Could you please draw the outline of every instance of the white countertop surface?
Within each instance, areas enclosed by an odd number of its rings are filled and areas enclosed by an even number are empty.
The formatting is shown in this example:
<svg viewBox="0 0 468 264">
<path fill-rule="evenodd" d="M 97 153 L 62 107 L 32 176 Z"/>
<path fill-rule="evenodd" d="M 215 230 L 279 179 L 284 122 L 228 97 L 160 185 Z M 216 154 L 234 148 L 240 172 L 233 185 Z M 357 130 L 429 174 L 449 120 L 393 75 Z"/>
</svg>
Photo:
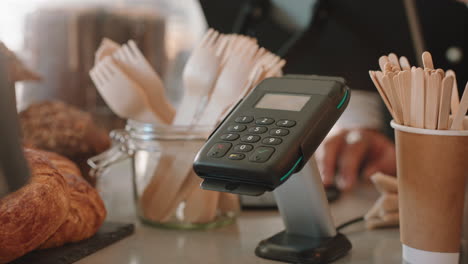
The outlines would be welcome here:
<svg viewBox="0 0 468 264">
<path fill-rule="evenodd" d="M 109 175 L 112 175 L 111 198 L 108 204 L 109 214 L 108 219 L 114 221 L 132 222 L 136 223 L 135 234 L 81 260 L 77 264 L 109 263 L 116 264 L 145 264 L 160 263 L 175 264 L 179 263 L 189 264 L 194 263 L 213 264 L 224 263 L 228 264 L 273 263 L 277 262 L 261 259 L 255 256 L 254 251 L 259 241 L 269 237 L 284 229 L 280 214 L 274 210 L 244 210 L 235 224 L 223 228 L 206 231 L 187 231 L 158 229 L 140 224 L 135 218 L 132 200 L 128 164 L 123 163 L 113 168 Z M 359 223 L 347 228 L 342 232 L 352 241 L 353 248 L 349 254 L 335 263 L 384 264 L 390 264 L 401 263 L 401 248 L 398 229 L 388 229 L 373 231 L 366 230 L 363 224 Z M 350 193 L 345 194 L 340 200 L 332 204 L 332 212 L 337 225 L 355 217 L 363 215 L 373 203 L 378 195 L 371 185 L 365 185 Z"/>
</svg>

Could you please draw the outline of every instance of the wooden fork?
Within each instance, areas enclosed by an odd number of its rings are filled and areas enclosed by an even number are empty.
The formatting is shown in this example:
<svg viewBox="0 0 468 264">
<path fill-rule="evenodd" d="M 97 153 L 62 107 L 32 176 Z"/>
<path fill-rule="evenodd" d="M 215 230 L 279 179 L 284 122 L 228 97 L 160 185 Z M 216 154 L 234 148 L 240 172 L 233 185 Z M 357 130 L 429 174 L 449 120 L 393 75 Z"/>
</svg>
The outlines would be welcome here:
<svg viewBox="0 0 468 264">
<path fill-rule="evenodd" d="M 213 88 L 215 82 L 221 67 L 221 57 L 219 52 L 223 49 L 226 43 L 217 31 L 210 29 L 204 37 L 200 44 L 194 50 L 184 70 L 183 77 L 185 88 L 185 92 L 180 106 L 172 125 L 176 127 L 190 126 L 200 111 L 200 106 L 203 106 L 203 99 L 208 97 Z M 143 194 L 142 199 L 151 213 L 152 219 L 158 221 L 167 220 L 173 212 L 171 210 L 177 208 L 178 195 L 192 168 L 192 161 L 197 151 L 201 146 L 196 142 L 187 141 L 185 142 L 173 142 L 169 144 L 164 144 L 163 149 L 170 148 L 181 154 L 171 157 L 167 157 L 162 153 L 163 157 L 154 175 L 154 179 L 148 185 Z"/>
<path fill-rule="evenodd" d="M 223 38 L 217 31 L 210 29 L 204 37 L 201 43 L 195 48 L 184 69 L 183 76 L 184 87 L 185 87 L 183 98 L 176 115 L 173 124 L 177 126 L 191 125 L 196 118 L 196 117 L 203 109 L 199 109 L 202 104 L 203 98 L 207 98 L 212 90 L 219 74 L 222 58 L 218 54 L 219 49 L 223 49 L 226 43 L 221 40 Z"/>
<path fill-rule="evenodd" d="M 123 118 L 135 120 L 140 122 L 151 123 L 156 123 L 160 120 L 152 111 L 146 96 L 140 86 L 131 79 L 114 64 L 110 57 L 107 57 L 99 63 L 90 71 L 90 75 L 98 90 L 104 100 L 114 113 Z"/>
<path fill-rule="evenodd" d="M 209 102 L 206 108 L 196 125 L 213 127 L 227 106 L 234 104 L 245 85 L 246 81 L 255 65 L 253 59 L 258 49 L 257 44 L 253 45 L 250 39 L 239 39 L 234 48 L 237 52 L 229 56 L 223 68 L 217 81 Z M 196 222 L 202 220 L 211 219 L 216 216 L 217 206 L 217 202 L 219 199 L 219 193 L 217 192 L 198 190 L 197 188 L 187 199 L 186 206 L 184 211 L 186 218 Z M 203 207 L 201 201 L 205 201 L 205 207 Z"/>
<path fill-rule="evenodd" d="M 164 85 L 159 76 L 153 69 L 150 63 L 146 59 L 133 40 L 129 40 L 128 44 L 123 45 L 119 50 L 114 53 L 114 57 L 119 67 L 136 81 L 143 90 L 147 97 L 150 106 L 159 119 L 159 123 L 170 124 L 175 116 L 175 109 L 166 97 Z"/>
<path fill-rule="evenodd" d="M 106 57 L 108 56 L 112 56 L 116 51 L 118 51 L 121 46 L 117 43 L 108 38 L 104 38 L 95 54 L 95 64 L 97 64 Z"/>
</svg>

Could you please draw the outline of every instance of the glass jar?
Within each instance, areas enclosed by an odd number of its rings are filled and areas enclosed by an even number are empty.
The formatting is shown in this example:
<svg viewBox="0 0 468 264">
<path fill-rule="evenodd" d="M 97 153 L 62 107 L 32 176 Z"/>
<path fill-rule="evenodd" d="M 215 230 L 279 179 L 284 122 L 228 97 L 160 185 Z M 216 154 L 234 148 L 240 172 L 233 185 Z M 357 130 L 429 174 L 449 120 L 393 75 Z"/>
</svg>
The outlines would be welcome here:
<svg viewBox="0 0 468 264">
<path fill-rule="evenodd" d="M 112 190 L 108 190 L 101 184 L 104 171 L 114 164 L 127 158 L 131 158 L 133 190 L 134 198 L 138 217 L 143 223 L 158 227 L 181 229 L 206 229 L 218 227 L 233 223 L 240 210 L 239 197 L 231 194 L 200 190 L 201 179 L 193 172 L 192 163 L 198 150 L 202 147 L 212 128 L 201 127 L 179 127 L 145 124 L 134 121 L 128 121 L 125 130 L 115 130 L 110 133 L 115 144 L 111 149 L 93 158 L 89 162 L 93 168 L 97 178 L 97 188 L 102 192 L 107 192 L 104 196 L 113 195 Z"/>
</svg>

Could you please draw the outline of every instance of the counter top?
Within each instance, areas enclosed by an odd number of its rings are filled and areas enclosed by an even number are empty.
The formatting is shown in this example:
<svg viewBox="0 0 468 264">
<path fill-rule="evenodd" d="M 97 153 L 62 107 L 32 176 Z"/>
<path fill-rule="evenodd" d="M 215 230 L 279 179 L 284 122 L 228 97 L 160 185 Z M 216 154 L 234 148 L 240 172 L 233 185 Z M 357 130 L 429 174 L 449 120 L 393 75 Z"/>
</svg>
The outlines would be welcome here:
<svg viewBox="0 0 468 264">
<path fill-rule="evenodd" d="M 101 263 L 124 264 L 180 263 L 189 264 L 193 263 L 214 264 L 223 263 L 227 264 L 280 263 L 278 262 L 261 259 L 255 256 L 254 251 L 259 241 L 271 236 L 284 229 L 282 221 L 278 212 L 274 210 L 244 210 L 235 224 L 223 228 L 207 231 L 185 231 L 157 229 L 140 224 L 135 220 L 131 195 L 125 190 L 130 190 L 130 180 L 125 177 L 128 166 L 122 164 L 112 169 L 118 171 L 109 181 L 113 184 L 112 189 L 114 194 L 119 192 L 119 196 L 114 195 L 109 203 L 109 220 L 118 221 L 135 221 L 136 225 L 135 234 L 77 262 L 77 264 L 92 264 Z M 398 229 L 388 229 L 372 231 L 366 230 L 363 223 L 358 223 L 343 230 L 353 244 L 353 249 L 348 255 L 335 263 L 340 264 L 348 263 L 365 264 L 369 263 L 390 264 L 401 263 L 401 248 Z M 341 199 L 331 205 L 333 216 L 337 225 L 364 214 L 378 197 L 378 194 L 371 185 L 363 185 L 353 192 L 343 195 Z"/>
</svg>

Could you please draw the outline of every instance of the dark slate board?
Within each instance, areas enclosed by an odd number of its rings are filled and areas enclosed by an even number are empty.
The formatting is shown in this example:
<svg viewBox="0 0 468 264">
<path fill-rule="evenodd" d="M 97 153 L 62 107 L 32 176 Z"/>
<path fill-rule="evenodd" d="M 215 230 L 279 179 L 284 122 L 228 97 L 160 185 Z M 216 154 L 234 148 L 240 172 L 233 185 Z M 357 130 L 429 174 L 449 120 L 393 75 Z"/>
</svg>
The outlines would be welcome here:
<svg viewBox="0 0 468 264">
<path fill-rule="evenodd" d="M 81 242 L 70 244 L 57 248 L 44 250 L 34 251 L 10 263 L 11 264 L 70 264 L 75 262 L 128 236 L 134 232 L 134 225 L 132 224 L 115 223 L 106 221 L 96 234 L 91 238 Z"/>
</svg>

